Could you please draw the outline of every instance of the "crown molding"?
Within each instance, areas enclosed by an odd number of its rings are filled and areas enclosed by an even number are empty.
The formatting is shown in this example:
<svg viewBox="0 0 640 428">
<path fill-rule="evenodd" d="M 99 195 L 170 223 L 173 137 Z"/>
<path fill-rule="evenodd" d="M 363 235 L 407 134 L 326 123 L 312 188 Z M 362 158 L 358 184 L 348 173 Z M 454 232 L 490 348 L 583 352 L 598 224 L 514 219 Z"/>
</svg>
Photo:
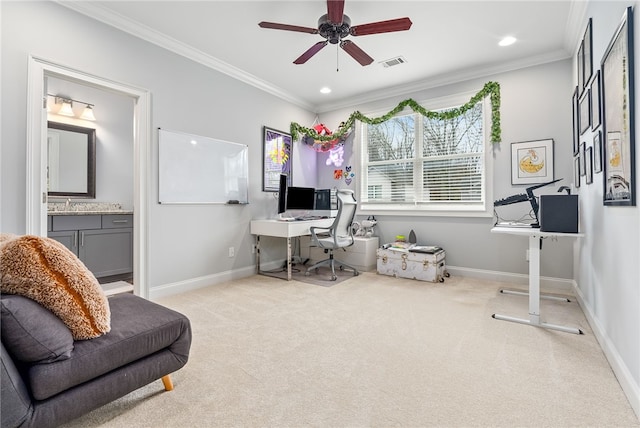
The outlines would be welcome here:
<svg viewBox="0 0 640 428">
<path fill-rule="evenodd" d="M 314 113 L 323 113 L 353 106 L 395 97 L 450 84 L 557 61 L 572 57 L 582 33 L 581 27 L 586 15 L 588 0 L 571 0 L 571 10 L 565 33 L 564 49 L 497 65 L 470 68 L 456 72 L 432 77 L 416 82 L 379 89 L 373 93 L 347 97 L 343 99 L 319 104 L 312 104 L 283 89 L 203 52 L 93 2 L 77 1 L 51 0 L 60 5 L 170 51 L 201 64 Z"/>
<path fill-rule="evenodd" d="M 70 1 L 52 0 L 56 3 L 98 21 L 168 50 L 259 89 L 307 110 L 313 110 L 313 105 L 285 90 L 269 83 L 255 76 L 177 40 L 150 28 L 93 2 L 81 1 Z"/>
<path fill-rule="evenodd" d="M 566 59 L 572 56 L 571 52 L 562 49 L 556 51 L 505 63 L 483 67 L 476 67 L 432 77 L 421 81 L 380 89 L 376 89 L 375 94 L 367 94 L 349 97 L 342 101 L 338 100 L 330 103 L 315 105 L 316 113 L 324 113 L 363 104 L 401 96 L 425 90 L 498 74 Z"/>
<path fill-rule="evenodd" d="M 574 55 L 578 49 L 578 44 L 582 37 L 584 30 L 584 26 L 586 26 L 587 17 L 586 16 L 588 7 L 590 0 L 572 0 L 569 13 L 567 25 L 565 29 L 564 44 L 566 49 Z"/>
</svg>

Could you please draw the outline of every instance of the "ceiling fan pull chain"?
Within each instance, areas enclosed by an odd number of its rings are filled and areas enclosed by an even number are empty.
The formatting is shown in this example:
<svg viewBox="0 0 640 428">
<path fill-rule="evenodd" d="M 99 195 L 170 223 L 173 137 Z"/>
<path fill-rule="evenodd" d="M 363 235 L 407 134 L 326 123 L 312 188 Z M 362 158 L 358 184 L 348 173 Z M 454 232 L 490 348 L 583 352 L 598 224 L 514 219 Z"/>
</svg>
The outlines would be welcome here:
<svg viewBox="0 0 640 428">
<path fill-rule="evenodd" d="M 336 44 L 336 72 L 339 72 L 339 53 L 338 44 Z"/>
</svg>

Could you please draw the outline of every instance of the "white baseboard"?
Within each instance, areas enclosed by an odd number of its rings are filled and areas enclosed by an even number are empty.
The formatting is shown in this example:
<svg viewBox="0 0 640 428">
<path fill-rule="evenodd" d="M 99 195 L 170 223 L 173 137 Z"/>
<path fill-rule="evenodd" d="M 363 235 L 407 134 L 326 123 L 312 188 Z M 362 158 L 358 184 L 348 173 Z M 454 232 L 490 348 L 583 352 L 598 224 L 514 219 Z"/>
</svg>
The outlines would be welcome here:
<svg viewBox="0 0 640 428">
<path fill-rule="evenodd" d="M 225 282 L 254 275 L 257 272 L 254 266 L 218 273 L 171 283 L 163 284 L 159 286 L 149 287 L 149 300 L 153 300 L 159 298 L 177 294 Z"/>
<path fill-rule="evenodd" d="M 515 284 L 519 284 L 527 287 L 529 278 L 528 274 L 520 274 L 486 270 L 446 265 L 446 270 L 452 275 L 482 279 L 500 282 L 505 282 Z M 573 295 L 574 293 L 573 280 L 540 276 L 540 287 L 542 292 L 553 293 Z"/>
<path fill-rule="evenodd" d="M 636 383 L 627 366 L 620 356 L 605 330 L 594 314 L 593 310 L 586 302 L 582 292 L 575 282 L 573 282 L 574 294 L 577 298 L 578 303 L 582 309 L 585 316 L 618 381 L 638 419 L 640 419 L 640 385 Z"/>
</svg>

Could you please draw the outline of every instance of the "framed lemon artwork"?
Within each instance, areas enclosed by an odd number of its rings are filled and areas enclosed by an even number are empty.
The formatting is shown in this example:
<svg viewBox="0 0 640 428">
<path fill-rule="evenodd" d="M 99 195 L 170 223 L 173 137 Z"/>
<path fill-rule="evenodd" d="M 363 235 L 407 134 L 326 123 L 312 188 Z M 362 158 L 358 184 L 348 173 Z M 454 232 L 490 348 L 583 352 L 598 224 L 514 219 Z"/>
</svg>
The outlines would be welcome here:
<svg viewBox="0 0 640 428">
<path fill-rule="evenodd" d="M 514 143 L 511 144 L 512 168 L 512 184 L 535 184 L 542 183 L 554 180 L 554 143 L 553 139 L 540 140 Z"/>
</svg>

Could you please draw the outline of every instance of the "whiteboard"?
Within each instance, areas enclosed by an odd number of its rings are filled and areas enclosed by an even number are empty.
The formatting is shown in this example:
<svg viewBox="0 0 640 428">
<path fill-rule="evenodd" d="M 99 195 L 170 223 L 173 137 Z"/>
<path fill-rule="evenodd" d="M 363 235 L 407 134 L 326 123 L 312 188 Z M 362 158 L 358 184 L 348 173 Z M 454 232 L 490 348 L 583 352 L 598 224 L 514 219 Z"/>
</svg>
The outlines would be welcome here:
<svg viewBox="0 0 640 428">
<path fill-rule="evenodd" d="M 158 128 L 159 170 L 159 203 L 164 204 L 195 203 L 248 203 L 248 146 L 216 139 L 167 130 Z"/>
</svg>

